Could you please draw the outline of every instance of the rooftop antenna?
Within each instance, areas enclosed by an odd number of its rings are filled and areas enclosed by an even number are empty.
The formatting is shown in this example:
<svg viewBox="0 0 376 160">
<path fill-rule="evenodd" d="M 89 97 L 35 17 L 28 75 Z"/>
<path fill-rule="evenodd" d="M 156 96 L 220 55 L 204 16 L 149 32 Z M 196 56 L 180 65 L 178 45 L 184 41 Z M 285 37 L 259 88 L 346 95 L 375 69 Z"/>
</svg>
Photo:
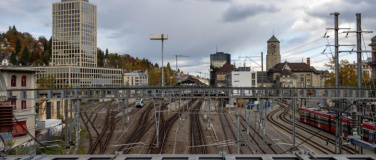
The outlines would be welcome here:
<svg viewBox="0 0 376 160">
<path fill-rule="evenodd" d="M 273 29 L 273 36 L 274 34 L 274 27 Z"/>
<path fill-rule="evenodd" d="M 216 44 L 216 54 L 218 52 L 218 48 Z"/>
</svg>

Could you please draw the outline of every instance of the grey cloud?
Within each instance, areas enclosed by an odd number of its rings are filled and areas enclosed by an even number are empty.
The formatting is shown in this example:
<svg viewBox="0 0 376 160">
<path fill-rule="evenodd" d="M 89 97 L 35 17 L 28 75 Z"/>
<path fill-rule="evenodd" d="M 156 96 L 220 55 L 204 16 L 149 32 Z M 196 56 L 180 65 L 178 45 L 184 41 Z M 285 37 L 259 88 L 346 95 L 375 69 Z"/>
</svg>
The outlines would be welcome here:
<svg viewBox="0 0 376 160">
<path fill-rule="evenodd" d="M 231 2 L 231 0 L 210 0 L 208 1 L 219 2 Z"/>
<path fill-rule="evenodd" d="M 331 3 L 326 3 L 307 10 L 307 14 L 311 16 L 325 19 L 328 22 L 332 21 L 334 24 L 333 20 L 333 16 L 330 16 L 330 13 L 336 12 L 340 12 L 339 19 L 340 23 L 342 22 L 346 22 L 350 23 L 355 22 L 356 17 L 355 15 L 356 13 L 360 13 L 362 14 L 362 18 L 374 18 L 375 13 L 376 15 L 375 9 L 376 5 L 373 1 L 365 0 L 360 0 L 356 1 L 350 0 L 346 0 L 340 4 L 336 5 L 334 5 Z"/>
<path fill-rule="evenodd" d="M 250 4 L 248 5 L 233 5 L 228 8 L 224 13 L 223 16 L 223 20 L 226 22 L 238 22 L 246 19 L 249 17 L 255 16 L 255 15 L 267 12 L 272 13 L 277 12 L 280 10 L 274 7 L 275 6 L 266 7 L 262 5 L 254 5 Z"/>
</svg>

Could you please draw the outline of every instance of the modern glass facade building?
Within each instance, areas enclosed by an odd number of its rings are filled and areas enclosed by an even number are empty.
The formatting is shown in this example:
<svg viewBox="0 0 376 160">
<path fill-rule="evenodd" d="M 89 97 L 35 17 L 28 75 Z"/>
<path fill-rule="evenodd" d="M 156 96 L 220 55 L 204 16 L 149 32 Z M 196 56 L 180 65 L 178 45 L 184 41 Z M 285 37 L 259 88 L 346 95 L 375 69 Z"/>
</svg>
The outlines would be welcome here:
<svg viewBox="0 0 376 160">
<path fill-rule="evenodd" d="M 97 65 L 97 6 L 88 2 L 88 0 L 62 0 L 61 2 L 53 3 L 52 8 L 52 47 L 52 61 L 53 65 L 62 66 L 96 67 Z"/>
<path fill-rule="evenodd" d="M 230 64 L 231 59 L 231 55 L 227 53 L 221 52 L 216 52 L 216 54 L 211 54 L 210 57 L 210 86 L 214 86 L 215 85 L 216 73 L 219 70 L 227 63 Z"/>
</svg>

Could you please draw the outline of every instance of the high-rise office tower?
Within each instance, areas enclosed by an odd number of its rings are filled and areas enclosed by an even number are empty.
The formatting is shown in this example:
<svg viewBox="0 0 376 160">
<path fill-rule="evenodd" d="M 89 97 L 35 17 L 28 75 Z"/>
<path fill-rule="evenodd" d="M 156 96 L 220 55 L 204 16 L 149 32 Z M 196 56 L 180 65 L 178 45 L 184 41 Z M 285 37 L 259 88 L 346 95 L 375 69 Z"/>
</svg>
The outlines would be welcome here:
<svg viewBox="0 0 376 160">
<path fill-rule="evenodd" d="M 95 4 L 91 4 L 88 0 L 63 0 L 60 2 L 53 3 L 52 12 L 52 41 L 52 61 L 53 65 L 62 66 L 96 67 L 97 65 L 97 7 Z"/>
<path fill-rule="evenodd" d="M 222 68 L 226 63 L 229 64 L 230 64 L 231 59 L 231 55 L 227 53 L 221 52 L 216 52 L 216 54 L 211 54 L 210 57 L 210 86 L 214 86 L 215 84 L 216 74 L 217 76 L 216 72 Z"/>
<path fill-rule="evenodd" d="M 123 85 L 122 70 L 115 68 L 97 68 L 97 6 L 91 3 L 87 0 L 61 0 L 61 2 L 52 3 L 52 65 L 46 66 L 26 66 L 20 67 L 36 70 L 42 72 L 37 72 L 36 77 L 38 79 L 44 77 L 51 76 L 55 78 L 56 88 L 69 88 L 92 87 L 106 87 L 121 86 Z"/>
</svg>

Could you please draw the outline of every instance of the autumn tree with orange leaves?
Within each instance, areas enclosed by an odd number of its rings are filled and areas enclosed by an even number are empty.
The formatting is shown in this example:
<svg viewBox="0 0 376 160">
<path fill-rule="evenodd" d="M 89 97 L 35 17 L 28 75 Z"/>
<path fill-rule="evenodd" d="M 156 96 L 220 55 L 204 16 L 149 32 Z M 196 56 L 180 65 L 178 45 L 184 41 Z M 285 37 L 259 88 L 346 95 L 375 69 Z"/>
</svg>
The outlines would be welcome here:
<svg viewBox="0 0 376 160">
<path fill-rule="evenodd" d="M 357 74 L 355 69 L 351 68 L 348 60 L 341 60 L 339 63 L 339 78 L 338 76 L 339 82 L 339 86 L 356 86 L 357 84 Z M 331 72 L 326 73 L 329 78 L 329 79 L 326 80 L 325 84 L 328 86 L 335 86 L 335 65 L 334 58 L 336 57 L 333 57 L 333 60 L 328 63 L 330 64 L 325 64 L 325 66 L 330 68 L 333 71 Z M 370 79 L 368 76 L 364 75 L 362 77 L 362 83 L 367 83 L 371 80 Z"/>
</svg>

